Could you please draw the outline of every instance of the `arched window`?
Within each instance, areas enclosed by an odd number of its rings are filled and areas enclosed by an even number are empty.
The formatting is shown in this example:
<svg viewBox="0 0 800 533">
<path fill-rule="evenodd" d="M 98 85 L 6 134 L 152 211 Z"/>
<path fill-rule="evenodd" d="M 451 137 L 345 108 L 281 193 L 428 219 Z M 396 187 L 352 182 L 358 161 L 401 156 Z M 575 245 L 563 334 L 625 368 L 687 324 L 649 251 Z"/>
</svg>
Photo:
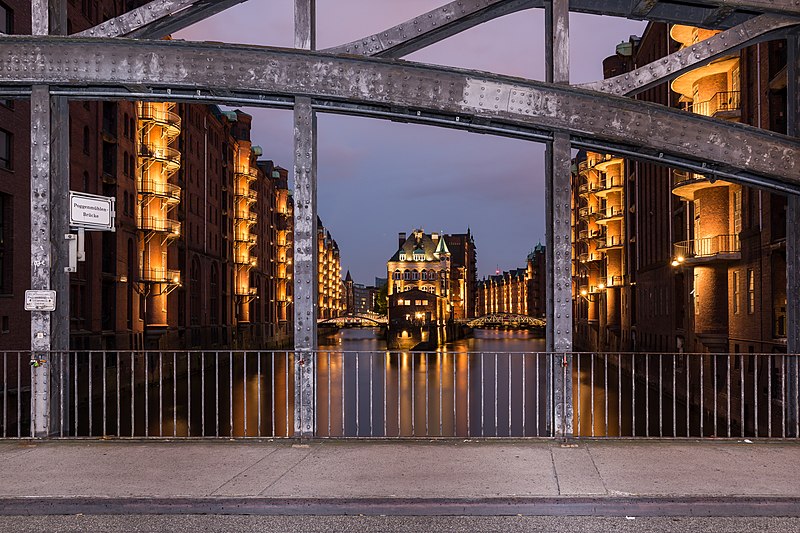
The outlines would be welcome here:
<svg viewBox="0 0 800 533">
<path fill-rule="evenodd" d="M 401 273 L 399 270 L 395 270 L 393 274 L 393 279 L 396 280 L 400 280 L 402 276 L 401 277 Z"/>
<path fill-rule="evenodd" d="M 419 279 L 419 274 L 417 270 L 413 270 L 412 273 L 412 280 L 416 280 L 415 281 Z"/>
<path fill-rule="evenodd" d="M 410 280 L 410 271 L 406 270 L 403 274 L 403 279 L 406 280 Z"/>
</svg>

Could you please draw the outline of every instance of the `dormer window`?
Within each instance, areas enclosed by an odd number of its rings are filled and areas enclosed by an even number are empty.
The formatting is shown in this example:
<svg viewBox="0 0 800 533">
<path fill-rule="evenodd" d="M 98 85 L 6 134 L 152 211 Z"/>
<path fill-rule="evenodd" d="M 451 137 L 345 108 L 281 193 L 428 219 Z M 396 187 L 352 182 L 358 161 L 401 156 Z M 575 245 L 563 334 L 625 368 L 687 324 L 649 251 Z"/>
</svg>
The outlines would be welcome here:
<svg viewBox="0 0 800 533">
<path fill-rule="evenodd" d="M 414 254 L 413 259 L 415 261 L 424 261 L 425 258 L 423 254 Z"/>
<path fill-rule="evenodd" d="M 402 261 L 406 261 L 406 254 L 403 252 L 402 251 L 399 255 L 399 260 Z"/>
</svg>

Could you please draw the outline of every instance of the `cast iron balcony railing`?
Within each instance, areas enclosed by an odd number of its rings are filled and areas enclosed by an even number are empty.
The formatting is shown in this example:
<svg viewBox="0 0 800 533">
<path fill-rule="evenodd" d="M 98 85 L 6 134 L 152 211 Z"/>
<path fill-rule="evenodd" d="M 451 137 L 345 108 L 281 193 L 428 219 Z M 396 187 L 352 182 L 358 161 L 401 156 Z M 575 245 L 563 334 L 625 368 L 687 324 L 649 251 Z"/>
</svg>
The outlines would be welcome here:
<svg viewBox="0 0 800 533">
<path fill-rule="evenodd" d="M 741 109 L 741 91 L 725 91 L 716 93 L 710 100 L 699 102 L 690 102 L 685 104 L 684 109 L 695 114 L 713 117 L 724 114 L 727 115 L 734 115 L 739 113 Z"/>
<path fill-rule="evenodd" d="M 258 175 L 258 171 L 257 167 L 253 166 L 236 166 L 234 173 L 238 176 L 246 177 L 249 183 L 257 179 Z"/>
<path fill-rule="evenodd" d="M 167 138 L 173 138 L 178 136 L 181 131 L 182 120 L 180 115 L 170 110 L 163 109 L 161 104 L 156 106 L 145 104 L 140 108 L 139 115 L 139 120 L 152 122 L 163 128 L 164 133 Z"/>
<path fill-rule="evenodd" d="M 625 285 L 625 276 L 619 275 L 614 275 L 610 276 L 607 276 L 606 283 L 606 287 L 619 287 Z"/>
<path fill-rule="evenodd" d="M 602 193 L 609 192 L 614 190 L 621 189 L 624 185 L 624 179 L 618 176 L 610 177 L 608 176 L 600 182 L 599 186 L 598 193 Z"/>
<path fill-rule="evenodd" d="M 623 206 L 619 205 L 610 205 L 600 209 L 598 212 L 597 219 L 598 223 L 611 221 L 609 220 L 619 218 L 624 215 L 624 210 Z"/>
<path fill-rule="evenodd" d="M 258 198 L 258 192 L 248 187 L 237 187 L 235 190 L 235 196 L 241 198 L 247 199 L 248 201 L 255 202 Z"/>
<path fill-rule="evenodd" d="M 598 244 L 598 249 L 610 249 L 620 247 L 624 244 L 624 238 L 620 235 L 613 235 L 609 236 L 606 236 L 606 238 Z"/>
<path fill-rule="evenodd" d="M 157 267 L 144 267 L 140 269 L 140 280 L 142 281 L 156 283 L 167 283 L 175 285 L 179 285 L 181 282 L 181 275 L 179 270 Z"/>
<path fill-rule="evenodd" d="M 166 218 L 156 217 L 145 217 L 137 216 L 137 227 L 142 230 L 163 233 L 167 233 L 175 238 L 181 234 L 181 223 L 178 221 Z"/>
<path fill-rule="evenodd" d="M 142 179 L 139 183 L 139 193 L 146 195 L 150 195 L 164 198 L 175 203 L 180 202 L 181 198 L 181 189 L 179 186 L 165 182 L 148 179 Z"/>
<path fill-rule="evenodd" d="M 739 238 L 738 234 L 726 234 L 678 242 L 674 246 L 674 256 L 678 262 L 684 262 L 688 264 L 706 262 L 716 260 L 733 260 L 741 258 L 741 251 Z"/>
<path fill-rule="evenodd" d="M 175 149 L 167 147 L 154 147 L 144 143 L 140 144 L 140 157 L 159 162 L 173 169 L 180 168 L 181 162 L 181 152 Z"/>
</svg>

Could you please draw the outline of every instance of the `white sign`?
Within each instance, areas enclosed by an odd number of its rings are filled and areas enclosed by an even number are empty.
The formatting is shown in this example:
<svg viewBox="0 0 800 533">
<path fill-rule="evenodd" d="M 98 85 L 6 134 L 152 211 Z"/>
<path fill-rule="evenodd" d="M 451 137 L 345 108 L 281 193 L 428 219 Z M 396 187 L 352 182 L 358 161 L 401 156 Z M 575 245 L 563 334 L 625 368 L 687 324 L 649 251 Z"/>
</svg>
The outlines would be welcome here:
<svg viewBox="0 0 800 533">
<path fill-rule="evenodd" d="M 110 231 L 115 231 L 115 198 L 70 191 L 70 226 L 76 228 L 83 228 L 91 230 Z"/>
<path fill-rule="evenodd" d="M 56 291 L 52 290 L 25 290 L 25 311 L 55 311 L 56 303 Z"/>
</svg>

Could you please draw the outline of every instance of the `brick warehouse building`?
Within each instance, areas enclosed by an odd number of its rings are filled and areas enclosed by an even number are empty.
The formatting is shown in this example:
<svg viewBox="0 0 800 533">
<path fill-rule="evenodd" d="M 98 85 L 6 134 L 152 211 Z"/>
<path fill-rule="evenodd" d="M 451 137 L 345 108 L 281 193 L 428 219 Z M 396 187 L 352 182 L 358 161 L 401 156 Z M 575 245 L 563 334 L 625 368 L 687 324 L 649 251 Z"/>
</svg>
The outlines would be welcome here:
<svg viewBox="0 0 800 533">
<path fill-rule="evenodd" d="M 545 258 L 545 246 L 538 244 L 527 257 L 526 267 L 503 272 L 480 280 L 477 285 L 476 298 L 476 317 L 494 313 L 504 313 L 525 315 L 544 319 L 546 315 Z"/>
<path fill-rule="evenodd" d="M 609 255 L 608 227 L 599 227 L 599 215 L 605 216 L 611 205 L 591 185 L 609 180 L 604 168 L 593 178 L 590 170 L 611 156 L 581 153 L 574 167 L 574 189 L 576 348 L 594 350 L 772 353 L 786 351 L 786 197 L 705 176 L 634 161 L 622 161 L 624 178 L 619 185 L 622 211 L 612 215 L 618 219 L 620 264 Z M 786 42 L 778 40 L 751 46 L 641 93 L 637 98 L 681 108 L 690 112 L 786 133 Z M 642 37 L 618 45 L 617 54 L 603 62 L 607 78 L 644 65 L 711 36 L 712 32 L 692 27 L 649 24 Z M 609 285 L 610 274 L 623 276 Z"/>
<path fill-rule="evenodd" d="M 116 232 L 86 232 L 86 259 L 70 277 L 71 348 L 76 349 L 178 348 L 193 347 L 266 347 L 289 343 L 292 329 L 292 233 L 293 207 L 287 171 L 262 158 L 262 150 L 250 141 L 251 116 L 239 111 L 223 111 L 214 105 L 119 102 L 70 102 L 70 189 L 116 198 Z M 6 349 L 28 349 L 30 345 L 30 314 L 23 310 L 24 292 L 30 285 L 30 197 L 29 174 L 30 105 L 26 100 L 0 102 L 0 346 Z M 78 32 L 145 2 L 104 1 L 98 2 L 68 2 L 69 32 Z M 23 0 L 0 0 L 1 32 L 30 33 L 30 3 Z"/>
</svg>

